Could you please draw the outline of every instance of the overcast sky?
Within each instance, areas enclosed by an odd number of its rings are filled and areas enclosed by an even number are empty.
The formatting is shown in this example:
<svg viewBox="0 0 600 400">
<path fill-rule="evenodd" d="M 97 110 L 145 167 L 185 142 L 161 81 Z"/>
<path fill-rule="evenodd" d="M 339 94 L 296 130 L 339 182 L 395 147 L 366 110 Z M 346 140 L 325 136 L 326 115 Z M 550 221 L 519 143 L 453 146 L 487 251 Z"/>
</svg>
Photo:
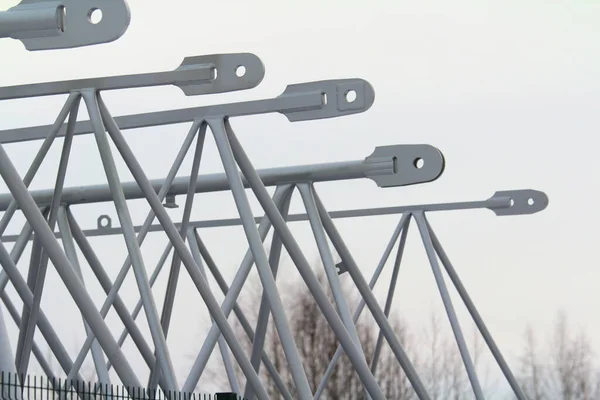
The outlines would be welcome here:
<svg viewBox="0 0 600 400">
<path fill-rule="evenodd" d="M 600 196 L 600 162 L 596 155 L 600 122 L 600 3 L 592 1 L 380 1 L 218 1 L 180 0 L 167 7 L 164 2 L 129 0 L 132 17 L 127 33 L 115 43 L 72 50 L 27 52 L 18 40 L 0 40 L 0 85 L 172 70 L 187 56 L 246 51 L 258 55 L 266 67 L 266 77 L 257 89 L 223 95 L 186 97 L 176 86 L 107 92 L 103 95 L 113 115 L 276 97 L 288 84 L 327 79 L 364 78 L 375 87 L 376 101 L 367 113 L 336 119 L 294 123 L 277 114 L 232 119 L 234 129 L 257 168 L 363 159 L 381 144 L 432 144 L 440 149 L 446 157 L 446 170 L 437 182 L 412 187 L 381 189 L 368 180 L 320 184 L 316 187 L 329 210 L 486 199 L 497 190 L 538 189 L 550 197 L 549 209 L 531 216 L 497 217 L 490 210 L 431 213 L 430 221 L 503 352 L 513 361 L 521 348 L 524 327 L 531 323 L 541 335 L 549 331 L 559 310 L 565 311 L 575 328 L 585 328 L 592 338 L 600 337 L 597 248 L 600 211 L 593 203 Z M 416 326 L 426 323 L 431 310 L 442 310 L 440 297 L 414 225 L 396 295 L 396 312 Z M 201 301 L 184 273 L 168 341 L 181 384 L 204 333 Z M 186 124 L 124 132 L 150 178 L 164 178 L 188 128 Z M 365 276 L 370 277 L 399 217 L 390 216 L 342 221 L 338 224 Z M 52 123 L 66 96 L 0 102 L 0 129 Z M 82 323 L 56 274 L 51 271 L 42 304 L 58 332 L 82 341 Z M 247 247 L 240 227 L 204 230 L 203 236 L 228 279 L 232 278 Z M 91 135 L 76 137 L 66 186 L 106 183 L 106 179 Z M 236 216 L 230 193 L 196 196 L 193 219 L 205 219 Z M 92 239 L 111 277 L 115 277 L 126 253 L 122 237 Z M 5 145 L 17 169 L 24 174 L 41 142 Z M 97 217 L 105 212 L 118 221 L 112 204 L 72 207 L 84 228 L 95 228 Z M 32 185 L 36 189 L 53 187 L 62 141 L 56 141 L 48 161 Z M 206 147 L 200 173 L 223 171 L 211 137 Z M 151 235 L 143 249 L 149 269 L 155 264 L 165 240 L 161 235 Z M 293 224 L 310 260 L 318 256 L 307 224 Z M 132 308 L 136 300 L 136 286 L 131 275 L 121 295 Z M 125 348 L 142 379 L 146 379 L 144 364 L 130 343 Z M 86 278 L 98 308 L 104 300 L 101 289 L 86 271 Z M 142 202 L 131 202 L 135 223 L 141 223 L 149 207 Z M 472 325 L 457 296 L 453 297 L 466 331 Z M 166 273 L 154 292 L 160 306 L 166 284 Z M 108 319 L 116 335 L 122 327 L 112 312 Z M 118 160 L 121 179 L 132 180 L 122 161 Z M 19 215 L 9 230 L 16 234 L 23 220 Z M 19 266 L 26 276 L 29 251 Z M 190 155 L 179 175 L 189 175 Z M 293 265 L 287 260 L 282 273 L 292 274 Z M 392 270 L 388 267 L 381 280 L 387 283 Z M 0 0 L 3 9 L 18 2 Z M 182 208 L 168 211 L 177 220 Z M 295 201 L 291 210 L 301 211 L 301 202 Z M 9 329 L 16 348 L 16 328 Z M 191 318 L 189 303 L 199 312 Z"/>
</svg>

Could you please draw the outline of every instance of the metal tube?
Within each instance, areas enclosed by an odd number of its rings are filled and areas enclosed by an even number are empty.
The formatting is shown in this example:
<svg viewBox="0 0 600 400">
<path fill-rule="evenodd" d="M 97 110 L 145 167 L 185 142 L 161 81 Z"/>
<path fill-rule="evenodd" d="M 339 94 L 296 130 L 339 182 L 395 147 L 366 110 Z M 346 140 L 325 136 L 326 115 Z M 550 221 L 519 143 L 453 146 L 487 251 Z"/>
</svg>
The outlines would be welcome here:
<svg viewBox="0 0 600 400">
<path fill-rule="evenodd" d="M 84 287 L 86 286 L 79 262 L 73 237 L 70 230 L 65 209 L 65 207 L 61 206 L 58 211 L 58 220 L 57 220 L 62 236 L 63 245 L 66 254 L 70 261 L 75 271 L 81 280 Z M 97 341 L 92 345 L 92 355 L 99 384 L 110 384 L 110 379 L 102 350 L 102 349 Z M 91 331 L 83 315 L 82 316 L 85 332 L 89 335 Z"/>
<path fill-rule="evenodd" d="M 197 181 L 202 153 L 204 145 L 206 132 L 206 124 L 202 124 L 197 137 L 197 143 L 192 164 L 190 180 L 185 202 L 180 231 L 181 238 L 185 241 L 189 222 L 191 217 L 191 213 L 194 199 L 194 182 Z M 160 322 L 166 339 L 170 324 L 180 270 L 181 265 L 181 261 L 176 252 L 173 255 L 172 263 L 167 285 Z M 151 370 L 149 380 L 148 389 L 155 390 L 158 383 L 158 377 L 161 372 L 158 362 Z"/>
<path fill-rule="evenodd" d="M 173 249 L 172 243 L 169 242 L 165 248 L 149 280 L 151 288 L 152 288 L 158 276 L 166 262 L 171 250 Z M 154 365 L 155 359 L 151 350 L 146 343 L 147 351 L 145 349 L 142 354 L 147 364 L 150 368 Z M 122 346 L 127 337 L 131 332 L 133 331 L 126 326 L 117 342 L 120 348 Z M 141 298 L 139 299 L 130 317 L 135 321 L 141 310 L 142 306 Z M 109 361 L 108 366 L 109 371 L 112 366 Z M 137 325 L 134 325 L 138 330 Z M 133 340 L 133 333 L 132 338 Z"/>
<path fill-rule="evenodd" d="M 58 31 L 60 28 L 60 17 L 61 9 L 59 2 L 44 5 L 44 3 L 37 4 L 35 8 L 31 7 L 27 10 L 12 10 L 0 12 L 0 38 L 12 37 L 14 35 L 22 35 L 27 32 L 36 31 Z"/>
<path fill-rule="evenodd" d="M 214 120 L 210 119 L 207 121 L 213 134 L 226 174 L 230 183 L 231 191 L 242 221 L 242 225 L 254 258 L 258 273 L 264 290 L 267 295 L 275 324 L 297 391 L 299 398 L 308 400 L 312 398 L 312 394 L 299 352 L 287 320 L 284 306 L 278 292 L 265 250 L 254 220 L 252 210 L 235 163 L 234 157 L 228 142 L 223 119 L 219 118 Z"/>
<path fill-rule="evenodd" d="M 225 316 L 221 310 L 217 301 L 212 294 L 208 283 L 199 272 L 197 266 L 185 244 L 179 235 L 177 229 L 169 217 L 149 182 L 142 168 L 133 154 L 114 120 L 110 115 L 100 97 L 98 97 L 99 104 L 106 121 L 108 131 L 129 169 L 143 191 L 158 220 L 163 226 L 168 237 L 173 244 L 197 289 L 215 320 L 238 362 L 246 375 L 247 379 L 252 380 L 254 386 L 261 399 L 268 399 L 268 395 L 259 378 L 253 369 Z"/>
<path fill-rule="evenodd" d="M 413 214 L 421 235 L 422 240 L 441 296 L 464 364 L 468 376 L 476 399 L 479 400 L 484 400 L 484 395 L 479 381 L 459 322 L 457 317 L 446 285 L 444 280 L 432 242 L 431 238 L 424 220 L 424 215 L 421 211 Z"/>
<path fill-rule="evenodd" d="M 14 361 L 12 349 L 10 343 L 10 339 L 8 335 L 7 327 L 5 322 L 3 316 L 2 308 L 0 306 L 0 371 L 11 373 L 16 373 L 17 371 Z"/>
<path fill-rule="evenodd" d="M 113 286 L 107 273 L 87 239 L 69 209 L 67 209 L 66 214 L 69 229 L 72 234 L 74 239 L 87 262 L 106 294 L 110 293 Z M 129 313 L 125 304 L 117 293 L 114 303 L 114 308 L 134 341 L 143 354 L 152 354 L 152 352 L 139 328 Z M 93 335 L 91 332 L 86 334 Z"/>
<path fill-rule="evenodd" d="M 240 393 L 239 386 L 234 368 L 228 349 L 226 342 L 224 340 L 223 336 L 219 336 L 218 343 L 219 348 L 223 362 L 230 385 L 231 391 L 235 393 Z M 198 265 L 203 276 L 207 279 L 206 273 L 203 267 L 202 256 L 201 256 L 198 244 L 194 236 L 194 232 L 190 230 L 187 235 L 191 252 Z M 212 316 L 210 321 L 214 323 Z"/>
<path fill-rule="evenodd" d="M 227 297 L 231 289 L 230 289 L 211 256 L 208 250 L 195 229 L 194 229 L 194 235 L 201 255 L 223 293 Z M 293 399 L 281 377 L 275 367 L 266 353 L 263 348 L 261 355 L 264 364 L 268 372 L 272 378 L 282 397 L 286 400 L 293 400 Z M 234 304 L 233 310 L 242 327 L 252 344 L 255 340 L 255 333 L 247 319 L 237 303 Z M 264 241 L 263 231 L 261 229 L 261 239 Z M 249 261 L 250 266 L 253 261 Z M 250 251 L 247 253 L 251 255 Z"/>
<path fill-rule="evenodd" d="M 426 390 L 417 373 L 393 331 L 387 319 L 379 306 L 375 297 L 365 281 L 357 265 L 331 219 L 317 194 L 315 194 L 315 198 L 325 229 L 328 234 L 338 253 L 343 260 L 346 268 L 356 285 L 367 306 L 384 334 L 392 350 L 396 356 L 406 375 L 412 385 L 415 392 L 421 400 L 430 400 Z"/>
<path fill-rule="evenodd" d="M 50 379 L 54 377 L 54 372 L 44 355 L 34 339 L 33 349 L 33 353 L 42 369 L 43 373 Z M 21 320 L 20 315 L 16 307 L 6 293 L 0 293 L 0 297 L 4 304 L 8 312 L 13 320 L 17 326 L 20 325 Z"/>
<path fill-rule="evenodd" d="M 80 93 L 71 93 L 63 106 L 49 132 L 45 138 L 39 150 L 22 180 L 25 186 L 28 187 L 32 181 L 40 167 L 51 146 L 67 116 L 70 112 L 73 105 L 76 100 L 80 99 Z M 17 202 L 11 194 L 6 194 L 4 200 L 6 202 L 0 211 L 5 211 L 0 221 L 0 235 L 4 233 L 8 225 L 18 206 Z M 50 204 L 54 191 L 49 189 L 47 192 L 48 199 L 46 204 Z"/>
<path fill-rule="evenodd" d="M 218 326 L 213 324 L 191 369 L 185 382 L 182 391 L 189 392 L 194 390 L 206 366 L 219 337 L 221 334 Z M 238 297 L 254 263 L 252 252 L 248 249 L 226 295 L 221 308 L 227 318 L 234 308 Z M 289 185 L 277 187 L 273 196 L 273 201 L 280 207 L 285 198 L 285 194 L 292 189 Z M 259 232 L 262 241 L 264 241 L 271 227 L 271 221 L 267 218 L 263 218 L 258 227 Z"/>
<path fill-rule="evenodd" d="M 15 261 L 13 261 L 4 244 L 0 240 L 0 264 L 6 272 L 16 291 L 26 307 L 30 307 L 33 302 L 33 295 L 30 289 L 18 270 Z M 71 368 L 72 362 L 67 352 L 55 331 L 43 312 L 44 311 L 40 311 L 40 317 L 38 321 L 38 325 L 39 329 L 59 363 L 65 372 Z M 3 301 L 7 304 L 11 301 L 7 293 L 3 292 L 1 295 Z M 83 379 L 79 374 L 76 379 Z M 20 324 L 21 320 L 19 315 L 18 323 Z M 0 153 L 2 151 L 0 146 Z"/>
<path fill-rule="evenodd" d="M 384 395 L 371 372 L 364 358 L 356 347 L 350 335 L 332 306 L 313 272 L 308 262 L 286 224 L 269 195 L 259 176 L 244 151 L 241 145 L 226 121 L 229 141 L 239 167 L 250 183 L 257 198 L 265 212 L 273 224 L 289 254 L 326 319 L 342 345 L 352 364 L 373 398 L 377 400 L 385 399 Z"/>
<path fill-rule="evenodd" d="M 384 308 L 384 314 L 388 319 L 392 308 L 391 307 L 399 273 L 410 224 L 410 218 L 408 218 L 401 235 L 395 260 L 391 278 Z M 382 350 L 384 337 L 382 332 L 380 331 L 378 335 L 371 365 L 371 372 L 375 375 L 381 351 Z"/>
<path fill-rule="evenodd" d="M 108 328 L 98 313 L 89 294 L 81 287 L 81 283 L 72 268 L 67 258 L 39 210 L 37 206 L 17 172 L 3 146 L 0 146 L 0 174 L 11 192 L 19 204 L 24 215 L 31 225 L 36 235 L 48 253 L 49 257 L 80 310 L 86 317 L 89 324 L 108 356 L 119 363 L 115 367 L 125 385 L 132 387 L 139 386 L 139 382 L 131 367 L 118 347 Z M 5 250 L 4 246 L 0 241 L 0 248 Z M 7 252 L 6 257 L 12 262 Z"/>
<path fill-rule="evenodd" d="M 32 236 L 33 230 L 27 221 L 26 221 L 10 253 L 11 258 L 16 264 L 21 257 L 23 252 Z M 4 290 L 8 282 L 8 276 L 4 270 L 0 271 L 0 294 L 4 292 Z M 41 213 L 45 213 L 44 209 Z"/>
<path fill-rule="evenodd" d="M 256 325 L 250 361 L 257 373 L 260 371 L 261 359 L 264 352 L 264 345 L 267 332 L 270 313 L 270 304 L 267 296 L 263 288 Z M 281 255 L 281 251 L 283 245 L 278 235 L 274 232 L 271 243 L 269 258 L 269 262 L 274 279 L 277 279 Z M 280 210 L 281 215 L 285 220 L 289 212 L 289 208 L 293 191 L 290 192 Z M 250 386 L 246 383 L 244 398 L 250 400 L 254 400 L 254 394 Z"/>
<path fill-rule="evenodd" d="M 179 389 L 167 344 L 160 322 L 159 315 L 149 283 L 139 244 L 137 240 L 128 206 L 123 192 L 103 121 L 105 117 L 98 107 L 97 92 L 93 90 L 84 90 L 82 94 L 88 110 L 89 116 L 94 128 L 94 134 L 107 178 L 112 193 L 115 206 L 121 225 L 136 281 L 144 306 L 145 314 L 156 351 L 156 362 L 160 363 L 166 379 L 168 390 L 174 391 Z"/>
<path fill-rule="evenodd" d="M 436 235 L 425 216 L 425 220 L 432 242 L 434 248 L 456 289 L 473 319 L 481 334 L 507 380 L 514 392 L 518 400 L 528 400 L 503 356 L 472 300 L 454 268 Z"/>
<path fill-rule="evenodd" d="M 169 189 L 169 186 L 175 177 L 192 143 L 196 133 L 201 123 L 196 120 L 192 125 L 172 165 L 158 194 L 159 201 L 164 200 Z M 116 297 L 119 290 L 124 281 L 131 266 L 131 257 L 127 256 L 100 311 L 100 315 L 105 318 Z M 73 375 L 80 369 L 95 338 L 88 335 L 74 363 L 74 367 L 69 373 L 67 379 L 73 379 Z M 137 241 L 141 245 L 147 235 L 150 226 L 155 217 L 154 211 L 151 209 L 139 230 Z M 137 346 L 150 367 L 155 361 L 154 357 L 151 353 L 145 353 L 144 349 Z M 160 384 L 164 391 L 168 391 L 167 387 Z"/>
<path fill-rule="evenodd" d="M 366 178 L 368 173 L 381 169 L 381 164 L 367 163 L 359 160 L 342 162 L 263 169 L 258 171 L 263 181 L 266 186 L 274 186 L 280 183 L 308 181 L 317 182 L 333 181 Z M 109 185 L 91 185 L 87 186 L 71 187 L 63 189 L 62 201 L 70 205 L 112 201 L 112 195 Z M 206 174 L 199 176 L 195 186 L 195 193 L 205 193 L 229 190 L 229 184 L 225 174 Z M 177 177 L 169 187 L 169 194 L 176 195 L 183 195 L 187 193 L 190 177 Z M 123 182 L 121 186 L 127 200 L 144 198 L 143 193 L 136 182 Z M 53 191 L 45 189 L 30 191 L 37 204 L 44 205 L 50 204 Z M 12 200 L 12 196 L 7 192 L 6 194 L 0 194 L 0 211 L 6 210 Z M 165 179 L 150 180 L 154 192 L 158 192 L 164 185 Z M 241 178 L 245 188 L 249 188 L 246 178 Z M 393 165 L 393 161 L 389 160 L 390 169 Z"/>
<path fill-rule="evenodd" d="M 22 324 L 24 321 L 24 326 L 20 326 L 17 355 L 18 359 L 17 366 L 19 373 L 23 375 L 27 373 L 32 347 L 34 333 L 44 286 L 48 263 L 48 257 L 41 247 L 38 248 L 34 247 L 35 254 L 32 254 L 32 260 L 35 264 L 30 266 L 30 271 L 31 277 L 34 282 L 33 288 L 34 300 L 33 307 L 23 312 Z M 73 140 L 73 134 L 78 113 L 81 97 L 77 97 L 73 103 L 69 111 L 69 117 L 58 169 L 57 176 L 48 218 L 48 225 L 53 232 L 56 224 L 56 223 L 61 196 L 63 188 L 71 149 Z M 37 254 L 38 250 L 41 254 Z"/>
<path fill-rule="evenodd" d="M 386 247 L 371 279 L 369 283 L 369 289 L 372 290 L 377 282 L 385 265 L 398 238 L 405 227 L 410 216 L 410 213 L 404 213 L 401 218 L 400 221 L 394 231 L 391 238 Z M 314 396 L 313 400 L 318 400 L 324 390 L 328 380 L 333 372 L 336 364 L 343 352 L 342 346 L 338 344 L 336 351 L 321 380 Z M 361 300 L 353 315 L 353 322 L 356 323 L 362 312 L 366 304 L 364 299 Z"/>
</svg>

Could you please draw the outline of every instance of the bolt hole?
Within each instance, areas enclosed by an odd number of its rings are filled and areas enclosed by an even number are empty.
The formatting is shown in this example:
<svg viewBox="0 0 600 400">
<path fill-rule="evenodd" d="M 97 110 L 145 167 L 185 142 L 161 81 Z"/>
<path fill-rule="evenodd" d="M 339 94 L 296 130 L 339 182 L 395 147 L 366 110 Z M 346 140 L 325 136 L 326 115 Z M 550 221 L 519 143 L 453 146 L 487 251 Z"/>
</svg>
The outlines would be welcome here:
<svg viewBox="0 0 600 400">
<path fill-rule="evenodd" d="M 327 105 L 328 100 L 327 99 L 327 95 L 326 93 L 322 93 L 321 99 L 322 105 Z"/>
<path fill-rule="evenodd" d="M 218 76 L 218 72 L 217 68 L 213 68 L 215 67 L 211 68 L 211 70 L 212 80 L 216 80 Z"/>
<path fill-rule="evenodd" d="M 350 90 L 346 92 L 345 97 L 347 102 L 350 103 L 354 102 L 356 100 L 357 96 L 357 94 L 355 90 Z"/>
<path fill-rule="evenodd" d="M 416 158 L 413 162 L 414 167 L 418 169 L 421 169 L 424 165 L 424 160 L 421 158 Z"/>
<path fill-rule="evenodd" d="M 100 23 L 103 17 L 102 11 L 98 8 L 92 8 L 88 13 L 88 19 L 92 24 L 96 24 Z"/>
<path fill-rule="evenodd" d="M 514 207 L 515 201 L 514 203 L 514 199 L 511 198 L 509 203 L 511 208 L 513 205 Z"/>
<path fill-rule="evenodd" d="M 65 32 L 66 28 L 66 13 L 67 13 L 65 5 L 61 5 L 57 8 L 57 12 L 56 16 L 57 20 L 57 25 L 60 32 Z"/>
<path fill-rule="evenodd" d="M 535 204 L 535 200 L 533 198 L 529 198 L 527 201 L 527 204 L 531 206 Z"/>
<path fill-rule="evenodd" d="M 237 67 L 235 71 L 237 77 L 242 77 L 246 74 L 246 70 L 245 66 L 241 65 Z"/>
</svg>

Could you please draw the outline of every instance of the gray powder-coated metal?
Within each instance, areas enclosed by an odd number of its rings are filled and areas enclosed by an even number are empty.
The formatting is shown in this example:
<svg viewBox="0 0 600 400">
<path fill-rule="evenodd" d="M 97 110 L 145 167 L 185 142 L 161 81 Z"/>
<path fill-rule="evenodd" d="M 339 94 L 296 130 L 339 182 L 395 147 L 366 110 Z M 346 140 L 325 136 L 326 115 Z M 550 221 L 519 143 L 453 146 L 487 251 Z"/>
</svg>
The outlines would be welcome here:
<svg viewBox="0 0 600 400">
<path fill-rule="evenodd" d="M 497 217 L 535 214 L 548 207 L 548 196 L 537 190 L 498 191 L 487 200 L 354 210 L 327 211 L 313 184 L 353 179 L 372 179 L 380 188 L 399 187 L 436 181 L 446 168 L 443 154 L 431 145 L 403 145 L 381 146 L 363 160 L 256 170 L 231 127 L 230 117 L 279 112 L 293 122 L 345 116 L 366 112 L 374 103 L 374 89 L 363 79 L 339 79 L 289 85 L 280 96 L 268 99 L 112 117 L 102 98 L 100 91 L 176 84 L 187 96 L 251 89 L 261 83 L 265 73 L 261 60 L 251 53 L 188 57 L 173 71 L 22 85 L 0 88 L 0 100 L 65 94 L 69 96 L 52 125 L 0 131 L 0 173 L 11 193 L 0 195 L 0 211 L 5 211 L 0 221 L 0 297 L 13 321 L 20 327 L 16 351 L 8 344 L 5 313 L 0 312 L 0 370 L 28 373 L 31 354 L 49 377 L 53 372 L 33 334 L 38 327 L 67 377 L 65 388 L 81 377 L 79 371 L 90 350 L 98 379 L 108 384 L 111 367 L 130 392 L 142 383 L 120 349 L 129 335 L 150 371 L 147 389 L 194 391 L 217 343 L 231 389 L 241 394 L 231 354 L 246 376 L 245 397 L 267 399 L 269 395 L 258 373 L 263 362 L 282 399 L 320 399 L 339 357 L 346 352 L 370 400 L 387 398 L 375 377 L 385 339 L 420 399 L 429 399 L 429 393 L 388 322 L 411 218 L 415 220 L 476 399 L 484 396 L 441 270 L 445 269 L 518 400 L 526 398 L 426 218 L 428 212 L 489 208 Z M 26 0 L 0 15 L 0 37 L 19 38 L 29 50 L 75 47 L 112 41 L 121 36 L 129 24 L 129 11 L 124 0 L 62 0 Z M 339 340 L 339 346 L 317 388 L 311 388 L 275 281 L 283 246 L 289 254 L 325 318 Z M 171 320 L 182 265 L 200 294 L 213 324 L 182 386 L 177 382 L 166 337 L 173 328 Z M 121 132 L 128 129 L 184 123 L 192 124 L 165 179 L 149 181 Z M 333 219 L 403 214 L 368 284 L 336 226 Z M 73 363 L 45 314 L 41 298 L 49 260 L 56 269 L 80 311 L 86 339 Z M 242 225 L 250 245 L 231 284 L 227 284 L 197 228 Z M 62 188 L 74 136 L 94 133 L 109 185 Z M 192 207 L 196 195 L 213 191 L 231 191 L 240 218 L 193 222 Z M 334 299 L 334 309 L 287 224 L 299 221 L 309 221 Z M 113 282 L 88 239 L 93 236 L 123 234 L 129 253 Z M 27 191 L 56 137 L 66 136 L 54 189 Z M 254 264 L 257 268 L 263 289 L 257 324 L 253 329 L 237 300 Z M 291 371 L 294 397 L 265 350 L 267 321 L 272 317 Z M 1 143 L 44 140 L 26 175 L 21 180 Z M 379 330 L 373 360 L 368 365 L 354 326 L 365 306 L 372 312 Z M 109 214 L 99 216 L 96 228 L 82 229 L 70 209 L 74 205 L 110 201 L 115 203 L 117 227 Z M 170 239 L 152 274 L 148 276 L 141 246 L 149 232 L 164 231 Z M 213 134 L 226 174 L 199 175 L 205 134 Z M 84 284 L 78 248 L 108 297 L 98 311 Z M 398 249 L 383 309 L 372 291 L 396 244 Z M 131 268 L 141 297 L 131 314 L 118 292 Z M 340 280 L 343 273 L 355 283 L 363 299 L 352 315 L 341 291 Z M 158 313 L 153 287 L 173 250 L 162 314 Z M 134 227 L 127 200 L 146 198 L 152 207 L 142 225 Z M 136 181 L 123 183 L 120 179 L 108 138 L 112 140 Z M 110 333 L 104 319 L 113 305 L 125 327 L 117 342 Z M 252 344 L 250 353 L 245 352 L 227 320 L 233 311 Z M 16 210 L 20 208 L 27 219 L 19 235 L 4 234 Z M 16 265 L 30 240 L 33 247 L 27 281 Z M 190 176 L 176 177 L 193 141 L 197 140 Z M 182 221 L 175 223 L 164 209 L 177 207 L 176 196 L 186 194 Z M 288 215 L 289 201 L 297 188 L 307 213 Z M 252 189 L 265 213 L 261 218 L 253 215 L 245 189 Z M 219 304 L 207 280 L 205 264 L 226 298 Z M 20 314 L 5 288 L 12 283 L 24 306 Z M 151 342 L 144 335 L 135 320 L 143 309 L 147 321 Z M 81 98 L 87 108 L 91 120 L 75 122 Z M 275 231 L 268 255 L 263 244 L 272 226 Z M 104 14 L 99 23 L 90 15 L 98 7 Z M 332 245 L 342 261 L 334 265 Z M 10 254 L 2 243 L 15 242 Z M 265 186 L 277 186 L 272 198 Z"/>
<path fill-rule="evenodd" d="M 19 4 L 6 11 L 0 12 L 0 37 L 10 37 L 20 40 L 28 51 L 73 48 L 115 41 L 124 34 L 130 24 L 130 12 L 126 0 L 22 0 Z"/>
</svg>

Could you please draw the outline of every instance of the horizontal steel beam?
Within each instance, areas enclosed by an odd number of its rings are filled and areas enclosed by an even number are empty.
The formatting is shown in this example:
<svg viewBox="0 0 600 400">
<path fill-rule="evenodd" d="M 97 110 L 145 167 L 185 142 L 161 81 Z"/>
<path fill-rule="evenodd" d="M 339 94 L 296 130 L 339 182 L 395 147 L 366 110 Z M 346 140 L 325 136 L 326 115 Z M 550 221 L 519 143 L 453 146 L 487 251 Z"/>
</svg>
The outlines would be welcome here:
<svg viewBox="0 0 600 400">
<path fill-rule="evenodd" d="M 549 200 L 546 194 L 540 191 L 527 189 L 525 190 L 499 191 L 487 200 L 477 201 L 415 205 L 333 211 L 329 212 L 330 217 L 335 219 L 390 215 L 415 212 L 457 211 L 471 209 L 487 209 L 493 212 L 498 216 L 510 216 L 534 214 L 544 210 L 549 205 Z M 241 220 L 237 218 L 189 222 L 189 228 L 205 228 L 235 226 L 241 225 Z M 100 227 L 102 228 L 85 230 L 86 237 L 122 234 L 121 227 Z M 299 222 L 308 220 L 307 214 L 290 214 L 286 221 L 291 222 Z M 0 238 L 2 242 L 14 242 L 19 235 L 7 235 Z M 164 230 L 159 223 L 150 227 L 149 232 L 159 232 Z M 258 225 L 263 217 L 256 217 L 255 220 Z M 181 223 L 175 223 L 176 227 L 180 229 Z M 138 231 L 142 226 L 136 226 L 134 230 Z M 55 237 L 60 238 L 58 231 Z"/>
<path fill-rule="evenodd" d="M 258 171 L 265 185 L 272 186 L 285 183 L 308 182 L 318 182 L 367 178 L 372 179 L 381 187 L 400 186 L 427 182 L 437 179 L 443 171 L 444 161 L 438 150 L 428 145 L 397 145 L 377 147 L 374 152 L 363 160 L 263 169 Z M 113 201 L 109 186 L 105 184 L 64 188 L 60 201 L 70 205 Z M 196 184 L 196 193 L 201 193 L 229 190 L 229 184 L 225 173 L 200 175 Z M 169 197 L 188 193 L 189 177 L 179 177 L 174 180 L 168 192 Z M 121 184 L 127 200 L 144 198 L 144 194 L 136 182 L 128 182 Z M 54 192 L 54 188 L 29 192 L 38 205 L 47 205 L 51 203 Z M 0 194 L 0 211 L 6 211 L 13 198 L 10 193 Z M 161 179 L 150 181 L 157 194 L 165 181 Z M 416 167 L 414 162 L 417 158 L 423 161 L 423 167 Z M 244 185 L 248 187 L 247 181 L 243 179 Z"/>
</svg>

